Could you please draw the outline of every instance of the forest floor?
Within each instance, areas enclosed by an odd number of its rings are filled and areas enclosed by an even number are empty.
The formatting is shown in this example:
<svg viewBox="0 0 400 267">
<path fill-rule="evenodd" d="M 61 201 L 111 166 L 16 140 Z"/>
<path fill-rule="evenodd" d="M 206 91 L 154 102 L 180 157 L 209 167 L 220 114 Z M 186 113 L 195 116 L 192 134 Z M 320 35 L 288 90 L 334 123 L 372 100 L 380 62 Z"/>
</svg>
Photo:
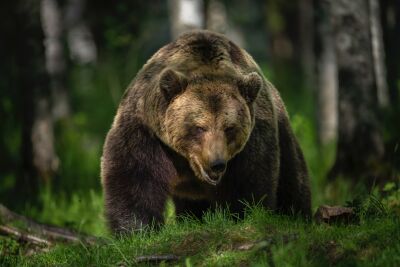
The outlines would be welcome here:
<svg viewBox="0 0 400 267">
<path fill-rule="evenodd" d="M 385 199 L 381 200 L 371 197 L 361 202 L 355 203 L 357 220 L 350 223 L 329 224 L 303 221 L 305 220 L 275 214 L 256 206 L 249 206 L 245 218 L 239 221 L 225 210 L 205 213 L 202 222 L 186 216 L 177 221 L 171 214 L 167 215 L 167 224 L 158 231 L 149 230 L 136 233 L 128 238 L 114 238 L 104 235 L 101 241 L 91 245 L 80 243 L 72 245 L 60 244 L 32 253 L 32 249 L 8 238 L 0 236 L 0 266 L 147 266 L 151 265 L 170 266 L 400 266 L 400 221 L 398 206 L 393 210 Z"/>
</svg>

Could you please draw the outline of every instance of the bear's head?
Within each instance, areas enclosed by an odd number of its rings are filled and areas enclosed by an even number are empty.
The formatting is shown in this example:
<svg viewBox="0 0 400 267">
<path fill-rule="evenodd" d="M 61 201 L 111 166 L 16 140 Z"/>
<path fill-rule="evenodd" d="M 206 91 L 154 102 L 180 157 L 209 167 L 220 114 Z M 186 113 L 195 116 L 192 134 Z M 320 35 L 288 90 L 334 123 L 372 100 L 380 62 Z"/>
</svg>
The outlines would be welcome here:
<svg viewBox="0 0 400 267">
<path fill-rule="evenodd" d="M 223 176 L 231 159 L 243 149 L 250 135 L 254 125 L 254 115 L 251 108 L 262 85 L 262 79 L 256 72 L 237 78 L 229 78 L 210 75 L 194 78 L 189 81 L 186 77 L 175 71 L 168 69 L 161 74 L 159 84 L 162 96 L 167 103 L 162 129 L 164 138 L 170 147 L 188 160 L 190 166 L 197 178 L 212 185 L 217 185 Z"/>
</svg>

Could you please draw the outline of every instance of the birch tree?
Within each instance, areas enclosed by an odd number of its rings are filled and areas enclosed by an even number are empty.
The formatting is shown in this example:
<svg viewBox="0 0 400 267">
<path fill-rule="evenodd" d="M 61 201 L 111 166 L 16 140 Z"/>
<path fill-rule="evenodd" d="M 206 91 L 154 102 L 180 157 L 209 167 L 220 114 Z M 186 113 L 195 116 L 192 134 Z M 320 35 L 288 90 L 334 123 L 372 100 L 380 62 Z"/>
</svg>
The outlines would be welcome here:
<svg viewBox="0 0 400 267">
<path fill-rule="evenodd" d="M 204 2 L 201 0 L 169 0 L 169 10 L 171 27 L 171 31 L 172 39 L 175 40 L 180 35 L 185 32 L 195 29 L 201 29 L 205 27 L 205 21 Z"/>
<path fill-rule="evenodd" d="M 317 28 L 317 67 L 317 89 L 316 93 L 317 99 L 317 113 L 318 139 L 321 144 L 325 145 L 336 140 L 337 136 L 338 112 L 338 82 L 336 56 L 335 47 L 332 29 L 332 22 L 328 12 L 328 8 L 324 1 L 319 1 L 316 6 L 316 8 L 318 15 L 316 22 Z"/>
<path fill-rule="evenodd" d="M 329 0 L 329 6 L 333 22 L 333 29 L 336 47 L 339 83 L 339 129 L 336 161 L 330 173 L 331 178 L 341 175 L 356 178 L 367 178 L 374 179 L 376 175 L 376 165 L 382 161 L 384 153 L 384 147 L 382 135 L 379 128 L 378 109 L 378 101 L 376 92 L 377 84 L 374 67 L 373 38 L 370 31 L 371 27 L 371 13 L 369 0 Z"/>
</svg>

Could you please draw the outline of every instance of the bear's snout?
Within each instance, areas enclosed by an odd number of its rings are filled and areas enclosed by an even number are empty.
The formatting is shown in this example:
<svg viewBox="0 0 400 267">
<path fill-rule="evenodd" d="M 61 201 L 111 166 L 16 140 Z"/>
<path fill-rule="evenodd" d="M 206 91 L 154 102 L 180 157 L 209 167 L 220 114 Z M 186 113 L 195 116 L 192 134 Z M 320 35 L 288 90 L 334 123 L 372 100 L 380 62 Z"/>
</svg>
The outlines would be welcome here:
<svg viewBox="0 0 400 267">
<path fill-rule="evenodd" d="M 218 174 L 220 174 L 224 172 L 226 168 L 226 161 L 222 159 L 218 159 L 213 161 L 212 161 L 210 165 L 210 169 L 213 173 Z"/>
<path fill-rule="evenodd" d="M 223 159 L 221 158 L 217 158 L 219 159 L 213 160 L 208 164 L 207 172 L 209 179 L 216 183 L 217 185 L 220 181 L 225 172 L 227 166 L 227 162 Z"/>
</svg>

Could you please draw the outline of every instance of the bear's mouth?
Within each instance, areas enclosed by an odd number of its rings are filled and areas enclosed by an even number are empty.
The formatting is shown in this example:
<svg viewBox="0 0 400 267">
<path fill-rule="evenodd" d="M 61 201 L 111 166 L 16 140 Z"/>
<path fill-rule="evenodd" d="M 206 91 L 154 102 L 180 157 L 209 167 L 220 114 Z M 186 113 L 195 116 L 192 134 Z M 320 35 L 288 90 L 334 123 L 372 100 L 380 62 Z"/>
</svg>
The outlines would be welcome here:
<svg viewBox="0 0 400 267">
<path fill-rule="evenodd" d="M 192 156 L 191 159 L 192 164 L 192 168 L 197 176 L 202 180 L 214 186 L 218 185 L 221 180 L 222 176 L 223 175 L 214 176 L 216 175 L 209 175 L 204 169 L 197 158 L 194 156 Z"/>
</svg>

